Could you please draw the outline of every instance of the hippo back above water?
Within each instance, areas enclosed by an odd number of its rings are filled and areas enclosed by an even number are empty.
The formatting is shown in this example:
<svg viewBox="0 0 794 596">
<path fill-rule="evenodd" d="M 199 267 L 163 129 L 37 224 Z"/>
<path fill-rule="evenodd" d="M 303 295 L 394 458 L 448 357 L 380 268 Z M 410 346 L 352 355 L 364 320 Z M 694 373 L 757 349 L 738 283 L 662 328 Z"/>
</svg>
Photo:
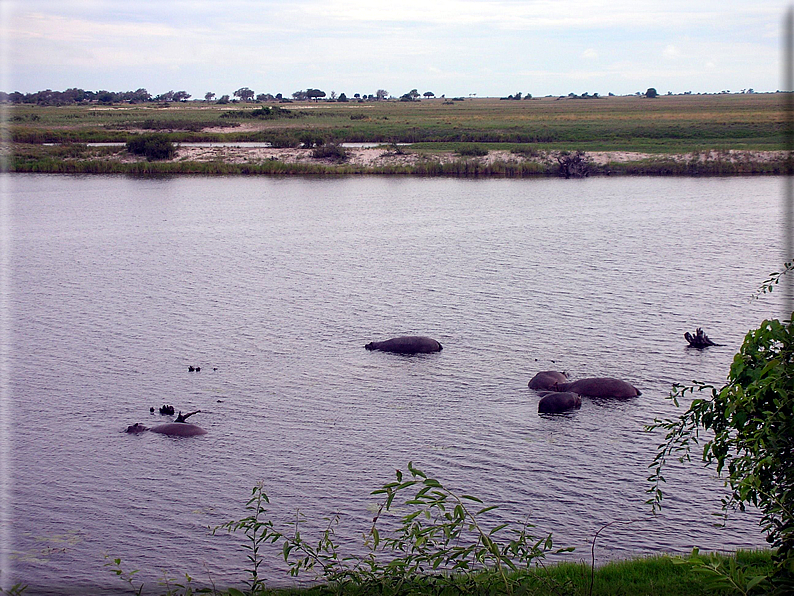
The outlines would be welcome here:
<svg viewBox="0 0 794 596">
<path fill-rule="evenodd" d="M 429 337 L 423 336 L 402 336 L 379 342 L 371 342 L 365 345 L 366 350 L 377 350 L 395 353 L 408 354 L 437 352 L 443 349 L 439 342 Z"/>
<path fill-rule="evenodd" d="M 558 413 L 580 408 L 582 404 L 582 398 L 578 393 L 571 392 L 540 391 L 541 399 L 538 404 L 538 413 Z"/>
<path fill-rule="evenodd" d="M 537 373 L 528 383 L 528 388 L 538 391 L 554 389 L 555 384 L 568 382 L 567 374 L 563 372 L 553 371 L 543 371 Z"/>
<path fill-rule="evenodd" d="M 207 434 L 207 431 L 196 425 L 191 423 L 179 422 L 180 423 L 172 422 L 156 426 L 149 429 L 151 432 L 163 434 L 171 436 L 178 436 L 185 437 L 202 435 Z"/>
<path fill-rule="evenodd" d="M 631 398 L 641 395 L 640 391 L 630 384 L 619 379 L 611 378 L 587 378 L 568 383 L 558 383 L 554 386 L 554 390 L 564 392 L 573 392 L 586 397 L 617 398 Z"/>
</svg>

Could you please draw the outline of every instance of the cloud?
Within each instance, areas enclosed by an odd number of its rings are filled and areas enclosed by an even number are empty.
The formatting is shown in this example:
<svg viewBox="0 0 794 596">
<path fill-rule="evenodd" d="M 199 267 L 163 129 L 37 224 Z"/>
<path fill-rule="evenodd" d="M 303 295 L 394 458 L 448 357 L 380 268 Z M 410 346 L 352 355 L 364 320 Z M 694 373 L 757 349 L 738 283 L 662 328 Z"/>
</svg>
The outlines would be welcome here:
<svg viewBox="0 0 794 596">
<path fill-rule="evenodd" d="M 426 85 L 438 93 L 496 95 L 513 92 L 517 74 L 526 73 L 519 83 L 542 94 L 579 88 L 580 81 L 591 80 L 589 91 L 636 91 L 652 75 L 668 77 L 670 89 L 699 89 L 707 80 L 694 75 L 692 65 L 712 62 L 708 84 L 718 88 L 778 88 L 779 31 L 785 6 L 782 0 L 664 0 L 342 0 L 137 0 L 132 4 L 109 0 L 0 0 L 14 5 L 12 18 L 0 22 L 0 34 L 8 43 L 13 82 L 23 91 L 78 85 L 118 89 L 145 86 L 156 93 L 178 87 L 197 94 L 226 85 L 285 91 L 314 86 L 343 89 L 381 86 L 399 90 Z M 613 64 L 629 55 L 633 63 L 628 76 Z M 599 80 L 592 79 L 597 63 Z"/>
</svg>

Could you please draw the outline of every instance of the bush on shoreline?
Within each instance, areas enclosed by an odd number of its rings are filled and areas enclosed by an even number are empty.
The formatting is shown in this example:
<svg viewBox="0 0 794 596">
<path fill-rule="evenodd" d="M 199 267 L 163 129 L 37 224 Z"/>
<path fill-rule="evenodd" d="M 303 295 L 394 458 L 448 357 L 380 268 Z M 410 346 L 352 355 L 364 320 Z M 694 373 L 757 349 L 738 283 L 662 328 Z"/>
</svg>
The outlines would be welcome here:
<svg viewBox="0 0 794 596">
<path fill-rule="evenodd" d="M 148 161 L 171 159 L 175 154 L 175 148 L 173 144 L 166 135 L 154 133 L 141 135 L 134 137 L 126 143 L 126 147 L 129 152 L 135 155 L 142 155 L 146 157 Z"/>
</svg>

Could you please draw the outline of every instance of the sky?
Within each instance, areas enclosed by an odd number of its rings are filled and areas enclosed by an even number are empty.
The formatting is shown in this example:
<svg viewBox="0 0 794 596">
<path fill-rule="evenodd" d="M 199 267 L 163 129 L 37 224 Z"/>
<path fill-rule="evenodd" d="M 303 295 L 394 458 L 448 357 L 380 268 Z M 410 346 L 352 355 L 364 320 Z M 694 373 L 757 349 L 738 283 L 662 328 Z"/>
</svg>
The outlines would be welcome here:
<svg viewBox="0 0 794 596">
<path fill-rule="evenodd" d="M 740 91 L 774 91 L 782 88 L 781 33 L 788 2 L 775 0 L 142 0 L 0 0 L 0 90 L 28 93 L 46 89 L 59 90 L 75 87 L 91 90 L 129 91 L 144 88 L 154 95 L 182 89 L 199 99 L 209 92 L 232 95 L 237 88 L 248 87 L 256 92 L 289 95 L 301 89 L 318 88 L 326 92 L 373 94 L 380 88 L 397 97 L 413 89 L 438 95 L 496 97 L 519 92 L 535 96 L 591 93 L 624 95 L 654 87 L 660 93 Z"/>
</svg>

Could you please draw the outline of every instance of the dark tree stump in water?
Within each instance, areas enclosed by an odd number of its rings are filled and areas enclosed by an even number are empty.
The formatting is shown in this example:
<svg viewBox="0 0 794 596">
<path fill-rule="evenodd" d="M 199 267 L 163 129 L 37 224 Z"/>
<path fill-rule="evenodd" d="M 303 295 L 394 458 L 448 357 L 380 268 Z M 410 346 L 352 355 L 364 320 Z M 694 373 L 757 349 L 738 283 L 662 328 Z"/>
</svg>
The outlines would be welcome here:
<svg viewBox="0 0 794 596">
<path fill-rule="evenodd" d="M 715 343 L 703 332 L 702 328 L 697 328 L 694 335 L 688 332 L 685 332 L 684 337 L 688 342 L 690 347 L 699 348 L 704 348 L 710 346 L 716 346 L 720 345 Z"/>
</svg>

